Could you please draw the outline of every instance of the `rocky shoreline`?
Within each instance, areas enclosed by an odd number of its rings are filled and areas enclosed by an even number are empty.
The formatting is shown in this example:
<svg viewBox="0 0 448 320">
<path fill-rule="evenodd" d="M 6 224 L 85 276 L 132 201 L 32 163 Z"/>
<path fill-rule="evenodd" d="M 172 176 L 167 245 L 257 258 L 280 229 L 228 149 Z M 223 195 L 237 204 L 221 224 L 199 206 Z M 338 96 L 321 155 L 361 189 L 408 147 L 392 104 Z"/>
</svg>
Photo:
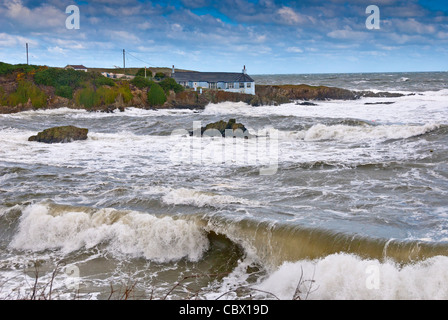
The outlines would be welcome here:
<svg viewBox="0 0 448 320">
<path fill-rule="evenodd" d="M 88 109 L 90 111 L 113 112 L 116 110 L 124 111 L 127 107 L 133 107 L 145 109 L 204 109 L 209 103 L 234 102 L 243 102 L 255 107 L 257 106 L 270 105 L 274 106 L 286 103 L 301 101 L 349 100 L 355 100 L 364 97 L 378 97 L 378 98 L 403 96 L 402 94 L 383 92 L 375 93 L 366 91 L 358 92 L 339 88 L 323 86 L 312 86 L 303 84 L 299 85 L 256 85 L 256 95 L 228 92 L 220 90 L 210 90 L 206 89 L 201 93 L 191 90 L 186 90 L 177 93 L 170 91 L 164 104 L 159 106 L 150 106 L 147 99 L 147 90 L 138 88 L 129 83 L 129 88 L 133 98 L 126 102 L 119 96 L 112 104 L 105 104 Z M 74 99 L 69 99 L 61 97 L 55 94 L 55 87 L 40 85 L 37 87 L 44 92 L 47 98 L 46 105 L 40 109 L 55 109 L 65 107 L 75 109 L 87 109 L 75 103 Z M 29 98 L 27 103 L 19 103 L 13 106 L 0 106 L 0 114 L 14 113 L 38 109 L 34 106 Z M 13 91 L 17 86 L 17 81 L 14 79 L 9 79 L 0 77 L 0 87 L 4 92 Z M 307 104 L 312 105 L 311 101 Z"/>
</svg>

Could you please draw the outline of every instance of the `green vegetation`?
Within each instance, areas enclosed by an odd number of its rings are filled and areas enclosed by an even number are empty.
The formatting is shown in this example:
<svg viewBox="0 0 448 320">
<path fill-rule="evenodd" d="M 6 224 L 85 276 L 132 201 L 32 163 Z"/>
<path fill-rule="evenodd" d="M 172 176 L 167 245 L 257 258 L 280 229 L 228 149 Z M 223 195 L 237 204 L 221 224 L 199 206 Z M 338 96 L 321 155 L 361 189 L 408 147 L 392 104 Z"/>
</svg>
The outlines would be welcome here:
<svg viewBox="0 0 448 320">
<path fill-rule="evenodd" d="M 116 98 L 117 98 L 118 94 L 117 90 L 115 90 L 105 87 L 100 87 L 95 91 L 94 96 L 94 105 L 97 106 L 105 104 L 110 104 L 114 103 Z"/>
<path fill-rule="evenodd" d="M 92 87 L 88 87 L 82 89 L 75 93 L 74 99 L 75 99 L 76 104 L 80 106 L 83 106 L 88 109 L 92 109 L 94 107 L 95 103 L 95 91 Z"/>
<path fill-rule="evenodd" d="M 136 77 L 140 76 L 138 77 L 145 77 L 145 68 L 140 68 L 135 75 Z M 148 69 L 146 69 L 146 77 L 148 78 L 152 78 L 152 71 L 151 71 Z"/>
<path fill-rule="evenodd" d="M 135 78 L 130 81 L 131 84 L 141 89 L 143 88 L 150 87 L 151 87 L 153 83 L 154 85 L 154 81 L 146 79 L 146 78 L 140 76 L 136 76 Z"/>
<path fill-rule="evenodd" d="M 69 86 L 74 89 L 80 87 L 82 82 L 90 80 L 90 74 L 85 72 L 77 71 L 70 69 L 67 70 L 63 69 L 51 68 L 41 71 L 37 72 L 34 77 L 35 83 L 38 84 L 56 87 L 63 86 Z"/>
<path fill-rule="evenodd" d="M 116 103 L 129 103 L 133 98 L 130 84 L 146 91 L 148 103 L 152 106 L 159 106 L 164 104 L 170 91 L 178 93 L 184 90 L 175 80 L 167 76 L 164 68 L 146 69 L 148 76 L 152 76 L 156 71 L 156 78 L 159 83 L 144 77 L 145 68 L 135 69 L 136 77 L 130 81 L 115 80 L 102 76 L 97 70 L 88 72 L 76 71 L 72 69 L 52 68 L 44 66 L 14 65 L 0 62 L 0 76 L 5 75 L 7 83 L 14 84 L 0 88 L 0 105 L 13 106 L 31 101 L 34 108 L 39 108 L 47 106 L 48 94 L 52 91 L 57 96 L 72 100 L 76 105 L 91 109 Z"/>
<path fill-rule="evenodd" d="M 76 92 L 74 96 L 75 102 L 78 106 L 83 106 L 88 109 L 91 109 L 103 105 L 108 105 L 112 104 L 116 101 L 118 97 L 121 97 L 124 103 L 127 103 L 131 101 L 133 97 L 132 93 L 128 85 L 124 84 L 119 85 L 111 88 L 103 86 L 95 89 L 94 87 L 90 86 L 81 89 Z"/>
<path fill-rule="evenodd" d="M 173 78 L 166 78 L 160 82 L 159 85 L 162 87 L 166 94 L 168 94 L 170 90 L 172 90 L 176 93 L 182 92 L 184 89 L 184 87 L 176 82 Z"/>
<path fill-rule="evenodd" d="M 72 99 L 73 97 L 73 91 L 72 87 L 68 86 L 60 86 L 56 88 L 55 93 L 57 95 L 61 97 L 67 98 L 68 99 Z"/>
<path fill-rule="evenodd" d="M 122 83 L 118 88 L 118 96 L 119 94 L 122 98 L 124 103 L 127 103 L 131 101 L 133 97 L 133 95 L 128 84 Z"/>
<path fill-rule="evenodd" d="M 111 86 L 115 86 L 115 82 L 113 79 L 105 77 L 101 75 L 99 76 L 98 76 L 94 79 L 94 83 L 96 87 L 99 87 L 104 85 Z"/>
<path fill-rule="evenodd" d="M 40 89 L 36 85 L 29 81 L 21 80 L 23 81 L 19 81 L 16 91 L 8 95 L 5 94 L 3 88 L 0 92 L 0 105 L 15 106 L 19 104 L 25 104 L 30 100 L 33 107 L 37 109 L 46 106 L 47 100 L 47 95 Z"/>
<path fill-rule="evenodd" d="M 55 94 L 64 98 L 73 99 L 73 92 L 80 88 L 89 89 L 84 91 L 86 106 L 93 106 L 94 104 L 91 100 L 91 93 L 89 88 L 93 82 L 95 87 L 99 88 L 105 85 L 113 87 L 115 85 L 115 81 L 109 78 L 104 77 L 99 73 L 88 73 L 71 69 L 64 69 L 50 68 L 36 72 L 34 79 L 35 83 L 43 85 L 56 87 Z"/>
<path fill-rule="evenodd" d="M 152 106 L 156 106 L 163 105 L 167 100 L 167 98 L 163 89 L 159 84 L 155 83 L 154 83 L 148 92 L 148 103 Z"/>
<path fill-rule="evenodd" d="M 38 69 L 40 67 L 39 66 L 23 64 L 13 65 L 2 62 L 0 62 L 0 75 L 4 75 L 11 74 L 14 72 L 19 71 L 26 73 L 29 73 L 34 71 Z"/>
<path fill-rule="evenodd" d="M 166 78 L 166 77 L 165 73 L 161 72 L 157 72 L 155 75 L 155 79 L 157 80 L 161 80 L 165 78 Z"/>
</svg>

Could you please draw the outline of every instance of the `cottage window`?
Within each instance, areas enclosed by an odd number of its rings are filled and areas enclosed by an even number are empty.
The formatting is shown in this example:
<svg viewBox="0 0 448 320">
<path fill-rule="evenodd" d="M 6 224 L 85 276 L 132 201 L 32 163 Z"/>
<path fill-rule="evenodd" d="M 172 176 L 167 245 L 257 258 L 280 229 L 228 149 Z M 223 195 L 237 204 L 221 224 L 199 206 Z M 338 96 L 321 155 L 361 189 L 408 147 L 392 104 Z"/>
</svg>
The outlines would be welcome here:
<svg viewBox="0 0 448 320">
<path fill-rule="evenodd" d="M 247 84 L 247 88 L 251 88 L 251 83 L 249 81 Z"/>
<path fill-rule="evenodd" d="M 244 83 L 242 82 L 240 83 L 239 84 L 239 88 L 244 88 Z"/>
<path fill-rule="evenodd" d="M 234 83 L 232 82 L 230 83 L 228 83 L 228 87 L 229 89 L 233 89 L 234 87 Z"/>
<path fill-rule="evenodd" d="M 210 83 L 209 84 L 209 88 L 212 89 L 216 89 L 217 87 L 217 83 L 212 82 Z"/>
</svg>

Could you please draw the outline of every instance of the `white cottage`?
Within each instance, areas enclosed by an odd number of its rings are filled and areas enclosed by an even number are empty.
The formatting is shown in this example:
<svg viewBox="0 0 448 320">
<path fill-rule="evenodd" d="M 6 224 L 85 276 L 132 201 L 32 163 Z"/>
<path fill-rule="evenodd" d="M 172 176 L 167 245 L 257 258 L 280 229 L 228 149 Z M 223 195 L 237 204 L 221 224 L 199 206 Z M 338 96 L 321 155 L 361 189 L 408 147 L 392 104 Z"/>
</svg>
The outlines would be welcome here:
<svg viewBox="0 0 448 320">
<path fill-rule="evenodd" d="M 74 69 L 76 71 L 82 71 L 86 72 L 88 71 L 87 67 L 86 67 L 82 65 L 68 65 L 63 69 Z"/>
<path fill-rule="evenodd" d="M 230 92 L 245 93 L 255 95 L 255 81 L 247 74 L 245 66 L 244 67 L 242 73 L 212 72 L 174 72 L 174 65 L 171 76 L 181 85 L 187 88 L 193 88 L 196 90 L 197 88 L 218 89 Z"/>
</svg>

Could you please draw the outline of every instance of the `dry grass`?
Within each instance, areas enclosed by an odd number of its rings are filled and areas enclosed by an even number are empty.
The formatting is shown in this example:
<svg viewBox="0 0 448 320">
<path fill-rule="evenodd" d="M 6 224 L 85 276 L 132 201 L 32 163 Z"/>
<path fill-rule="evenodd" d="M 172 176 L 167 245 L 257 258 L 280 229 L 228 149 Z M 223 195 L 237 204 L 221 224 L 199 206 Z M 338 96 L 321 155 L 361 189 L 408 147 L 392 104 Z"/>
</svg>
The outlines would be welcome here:
<svg viewBox="0 0 448 320">
<path fill-rule="evenodd" d="M 1 297 L 4 300 L 83 300 L 92 298 L 92 294 L 86 293 L 82 293 L 79 288 L 71 291 L 68 289 L 55 288 L 54 284 L 57 276 L 62 274 L 65 264 L 63 263 L 58 263 L 52 272 L 43 275 L 39 270 L 38 263 L 34 263 L 33 269 L 27 270 L 28 276 L 25 281 L 26 285 L 21 285 L 14 289 L 6 296 Z M 198 287 L 191 280 L 203 278 L 214 280 L 228 275 L 230 273 L 218 273 L 214 274 L 196 274 L 185 276 L 177 282 L 163 294 L 157 298 L 154 295 L 154 288 L 151 288 L 149 295 L 147 294 L 138 293 L 137 282 L 129 279 L 127 283 L 116 286 L 110 283 L 110 291 L 106 300 L 167 300 L 171 299 L 180 300 L 197 300 L 201 299 L 201 295 L 208 293 L 213 293 L 213 289 Z M 269 299 L 282 300 L 273 293 L 247 285 L 245 286 L 239 286 L 225 292 L 216 297 L 215 300 L 228 299 L 231 294 L 232 298 L 239 297 L 247 300 L 258 299 L 261 295 Z M 307 300 L 310 294 L 318 289 L 313 287 L 315 280 L 305 280 L 303 276 L 303 268 L 291 300 Z M 0 283 L 0 293 L 2 287 L 7 283 Z"/>
</svg>

